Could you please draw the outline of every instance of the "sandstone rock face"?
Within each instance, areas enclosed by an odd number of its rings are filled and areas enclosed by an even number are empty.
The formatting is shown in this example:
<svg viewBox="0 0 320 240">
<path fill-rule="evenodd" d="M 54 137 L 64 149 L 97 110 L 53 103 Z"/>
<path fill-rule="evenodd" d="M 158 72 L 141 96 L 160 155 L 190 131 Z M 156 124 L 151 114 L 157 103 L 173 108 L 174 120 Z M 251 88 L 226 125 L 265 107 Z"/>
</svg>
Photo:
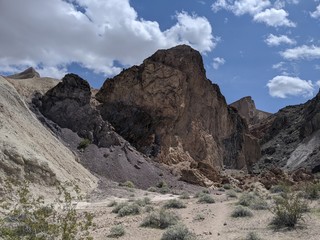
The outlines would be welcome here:
<svg viewBox="0 0 320 240">
<path fill-rule="evenodd" d="M 227 106 L 226 102 L 217 85 L 210 82 L 206 77 L 201 55 L 190 47 L 183 45 L 167 50 L 160 50 L 144 61 L 142 65 L 132 67 L 123 71 L 117 76 L 106 81 L 96 96 L 97 100 L 101 102 L 99 109 L 103 118 L 108 121 L 114 126 L 116 131 L 132 144 L 140 151 L 152 157 L 156 160 L 169 165 L 181 162 L 191 162 L 190 167 L 197 169 L 199 161 L 220 170 L 224 166 L 231 168 L 247 168 L 260 157 L 259 147 L 256 140 L 248 134 L 247 126 L 243 119 L 237 114 L 235 110 Z"/>
<path fill-rule="evenodd" d="M 261 168 L 273 166 L 281 167 L 286 170 L 291 171 L 301 168 L 305 168 L 312 171 L 314 173 L 319 171 L 318 169 L 320 165 L 319 156 L 320 158 L 320 116 L 320 93 L 316 97 L 304 104 L 293 106 L 289 106 L 282 109 L 277 113 L 267 119 L 251 131 L 256 136 L 260 138 L 260 140 L 262 151 L 262 157 L 257 165 Z"/>
<path fill-rule="evenodd" d="M 257 109 L 253 100 L 250 96 L 249 96 L 242 98 L 239 100 L 230 104 L 230 106 L 231 106 L 237 109 L 239 114 L 246 120 L 249 126 L 255 125 L 265 119 L 271 115 L 271 113 L 268 113 Z"/>
</svg>

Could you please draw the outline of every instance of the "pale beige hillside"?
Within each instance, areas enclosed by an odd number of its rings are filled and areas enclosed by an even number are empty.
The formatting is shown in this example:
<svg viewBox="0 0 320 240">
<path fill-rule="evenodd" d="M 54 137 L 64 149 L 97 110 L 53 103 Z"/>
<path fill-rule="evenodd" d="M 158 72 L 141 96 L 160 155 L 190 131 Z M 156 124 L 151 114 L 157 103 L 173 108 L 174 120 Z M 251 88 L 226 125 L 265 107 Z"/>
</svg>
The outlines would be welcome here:
<svg viewBox="0 0 320 240">
<path fill-rule="evenodd" d="M 40 186 L 49 186 L 54 184 L 56 180 L 61 181 L 75 181 L 83 191 L 89 191 L 97 186 L 97 180 L 92 174 L 76 161 L 76 156 L 66 147 L 48 130 L 44 127 L 29 109 L 21 96 L 9 81 L 0 76 L 0 179 L 4 179 L 10 177 L 14 179 L 22 180 L 26 179 Z M 25 84 L 31 84 L 29 89 L 40 88 L 34 81 L 38 81 L 36 78 L 29 80 L 15 80 Z M 28 91 L 27 87 L 24 91 Z"/>
</svg>

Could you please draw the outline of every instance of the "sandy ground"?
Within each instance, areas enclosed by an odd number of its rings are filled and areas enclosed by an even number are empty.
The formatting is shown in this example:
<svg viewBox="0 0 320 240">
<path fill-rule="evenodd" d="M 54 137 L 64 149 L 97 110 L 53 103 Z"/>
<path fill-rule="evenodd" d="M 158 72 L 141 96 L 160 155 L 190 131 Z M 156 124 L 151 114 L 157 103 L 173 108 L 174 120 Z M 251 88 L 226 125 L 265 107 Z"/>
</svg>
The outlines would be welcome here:
<svg viewBox="0 0 320 240">
<path fill-rule="evenodd" d="M 249 232 L 256 232 L 261 239 L 266 239 L 289 240 L 293 239 L 306 240 L 320 240 L 320 202 L 315 201 L 311 203 L 316 211 L 314 210 L 307 214 L 304 221 L 294 230 L 289 231 L 287 230 L 276 231 L 271 228 L 269 224 L 273 216 L 269 210 L 252 210 L 254 217 L 236 218 L 231 218 L 231 212 L 235 209 L 237 200 L 234 198 L 228 198 L 225 192 L 216 192 L 211 193 L 216 202 L 212 204 L 202 204 L 198 203 L 196 198 L 181 200 L 185 203 L 187 207 L 182 209 L 174 209 L 173 211 L 181 217 L 180 221 L 188 227 L 188 229 L 195 233 L 198 239 L 203 240 L 216 239 L 229 240 L 237 240 L 244 239 Z M 114 200 L 120 202 L 142 198 L 149 197 L 155 210 L 159 210 L 167 200 L 174 198 L 178 198 L 178 195 L 172 195 L 168 194 L 164 195 L 146 192 L 139 190 L 129 191 L 132 197 L 126 198 L 112 197 L 93 203 L 79 202 L 76 208 L 80 211 L 87 211 L 95 214 L 94 221 L 96 225 L 92 233 L 95 239 L 112 239 L 107 237 L 111 227 L 121 224 L 125 227 L 126 234 L 118 239 L 129 240 L 156 240 L 161 239 L 164 230 L 145 228 L 139 226 L 148 213 L 142 211 L 141 215 L 120 217 L 111 212 L 113 208 L 106 205 Z M 205 219 L 201 221 L 193 219 L 197 214 L 201 214 Z M 238 193 L 239 197 L 242 194 Z"/>
</svg>

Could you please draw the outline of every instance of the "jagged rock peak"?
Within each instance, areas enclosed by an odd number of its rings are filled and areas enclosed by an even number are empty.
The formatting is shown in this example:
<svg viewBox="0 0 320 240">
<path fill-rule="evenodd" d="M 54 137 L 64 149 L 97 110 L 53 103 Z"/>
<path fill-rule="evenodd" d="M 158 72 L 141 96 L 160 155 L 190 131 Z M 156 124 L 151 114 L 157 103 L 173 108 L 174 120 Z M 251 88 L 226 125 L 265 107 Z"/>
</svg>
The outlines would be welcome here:
<svg viewBox="0 0 320 240">
<path fill-rule="evenodd" d="M 54 101 L 64 99 L 72 99 L 76 100 L 80 104 L 84 105 L 89 103 L 91 98 L 91 93 L 90 86 L 88 82 L 77 75 L 75 74 L 70 73 L 65 75 L 62 80 L 56 87 L 51 89 L 47 93 L 44 97 L 47 98 L 52 98 L 51 101 Z"/>
<path fill-rule="evenodd" d="M 234 110 L 229 108 L 218 86 L 206 78 L 202 58 L 199 52 L 186 45 L 182 45 L 166 50 L 160 50 L 147 59 L 139 66 L 135 66 L 123 71 L 112 79 L 107 79 L 96 96 L 97 100 L 101 102 L 99 108 L 103 118 L 111 123 L 115 128 L 117 132 L 142 152 L 154 158 L 158 161 L 168 164 L 191 163 L 197 169 L 200 162 L 218 169 L 225 165 L 229 167 L 244 168 L 250 163 L 254 162 L 259 155 L 259 148 L 254 139 L 249 139 L 247 125 Z"/>
<path fill-rule="evenodd" d="M 29 67 L 29 68 L 25 70 L 22 72 L 12 75 L 8 76 L 8 78 L 17 79 L 21 79 L 36 78 L 40 78 L 40 74 L 32 67 Z"/>
<path fill-rule="evenodd" d="M 230 104 L 230 106 L 236 108 L 239 114 L 246 120 L 249 125 L 250 126 L 256 124 L 260 122 L 264 119 L 270 116 L 272 114 L 257 109 L 255 105 L 255 103 L 251 96 L 246 96 Z"/>
</svg>

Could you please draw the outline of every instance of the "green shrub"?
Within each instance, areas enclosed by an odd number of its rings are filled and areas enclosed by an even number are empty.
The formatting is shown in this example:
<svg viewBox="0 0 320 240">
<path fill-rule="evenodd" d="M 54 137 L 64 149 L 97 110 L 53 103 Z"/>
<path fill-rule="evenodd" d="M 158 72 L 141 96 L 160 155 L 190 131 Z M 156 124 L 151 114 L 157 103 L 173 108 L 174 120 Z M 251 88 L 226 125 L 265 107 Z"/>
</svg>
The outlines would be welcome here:
<svg viewBox="0 0 320 240">
<path fill-rule="evenodd" d="M 135 188 L 135 187 L 134 183 L 130 181 L 125 181 L 127 182 L 119 183 L 119 186 L 131 188 Z"/>
<path fill-rule="evenodd" d="M 159 188 L 163 188 L 168 187 L 167 183 L 166 182 L 162 180 L 162 181 L 159 182 L 156 186 Z"/>
<path fill-rule="evenodd" d="M 147 190 L 147 191 L 152 192 L 157 192 L 157 188 L 153 187 L 149 187 Z"/>
<path fill-rule="evenodd" d="M 92 142 L 88 139 L 85 139 L 81 140 L 77 148 L 80 149 L 86 149 L 91 143 Z"/>
<path fill-rule="evenodd" d="M 163 207 L 168 209 L 171 208 L 186 208 L 186 205 L 181 201 L 176 199 L 173 199 L 169 200 L 169 201 L 165 203 Z"/>
<path fill-rule="evenodd" d="M 161 240 L 194 240 L 196 239 L 195 235 L 191 232 L 183 225 L 174 225 L 170 227 L 162 234 Z"/>
<path fill-rule="evenodd" d="M 106 205 L 108 206 L 106 207 L 114 207 L 118 205 L 118 203 L 114 200 L 112 201 Z"/>
<path fill-rule="evenodd" d="M 320 198 L 320 185 L 318 184 L 309 184 L 306 186 L 305 193 L 305 197 L 308 199 L 312 200 L 316 200 Z"/>
<path fill-rule="evenodd" d="M 143 207 L 147 205 L 151 204 L 151 199 L 148 197 L 144 197 L 143 199 L 139 199 L 135 200 L 135 203 L 141 207 Z"/>
<path fill-rule="evenodd" d="M 210 203 L 215 203 L 215 201 L 211 195 L 207 194 L 204 194 L 200 196 L 198 200 L 198 203 L 207 203 L 212 204 Z"/>
<path fill-rule="evenodd" d="M 246 237 L 245 240 L 260 240 L 262 239 L 258 236 L 259 235 L 254 232 L 249 232 Z"/>
<path fill-rule="evenodd" d="M 269 205 L 268 205 L 267 201 L 266 201 L 263 199 L 259 197 L 258 197 L 254 199 L 249 207 L 252 209 L 257 210 L 265 210 L 269 209 Z"/>
<path fill-rule="evenodd" d="M 201 221 L 205 220 L 205 218 L 203 214 L 198 214 L 192 219 L 195 221 Z"/>
<path fill-rule="evenodd" d="M 289 186 L 284 183 L 280 183 L 282 184 L 275 185 L 270 188 L 270 192 L 273 193 L 285 193 L 289 191 L 290 190 Z"/>
<path fill-rule="evenodd" d="M 71 190 L 72 184 L 66 183 L 62 185 L 58 183 L 57 187 L 59 194 L 55 201 L 61 210 L 58 211 L 54 206 L 46 204 L 43 197 L 35 198 L 29 191 L 28 183 L 24 183 L 16 188 L 10 188 L 10 190 L 4 194 L 7 199 L 3 199 L 7 204 L 7 206 L 0 205 L 0 233 L 1 239 L 30 239 L 34 240 L 47 239 L 78 239 L 86 237 L 86 239 L 90 239 L 89 230 L 93 225 L 93 215 L 86 212 L 80 214 L 76 211 L 75 206 L 72 201 L 81 199 L 81 197 L 72 197 L 72 195 L 79 194 L 79 188 L 75 185 Z"/>
<path fill-rule="evenodd" d="M 275 198 L 274 201 L 274 205 L 272 209 L 271 207 L 271 211 L 274 215 L 274 217 L 271 223 L 272 226 L 276 228 L 281 228 L 285 227 L 290 228 L 294 228 L 299 221 L 304 219 L 303 218 L 304 213 L 308 210 L 308 205 L 298 194 L 292 193 L 288 193 L 281 197 Z"/>
<path fill-rule="evenodd" d="M 130 215 L 136 215 L 140 214 L 141 210 L 140 206 L 135 203 L 131 203 L 133 204 L 129 204 L 121 208 L 118 212 L 118 216 L 122 217 Z"/>
<path fill-rule="evenodd" d="M 231 216 L 235 218 L 242 217 L 252 217 L 253 215 L 253 214 L 248 208 L 241 206 L 237 206 L 233 212 L 232 212 Z"/>
<path fill-rule="evenodd" d="M 162 210 L 158 213 L 153 212 L 147 216 L 146 217 L 143 221 L 140 226 L 144 227 L 155 228 L 164 229 L 170 226 L 177 224 L 179 217 L 173 213 Z"/>
<path fill-rule="evenodd" d="M 230 190 L 228 191 L 227 191 L 226 195 L 231 198 L 237 198 L 237 194 L 234 190 Z"/>
<path fill-rule="evenodd" d="M 226 190 L 229 190 L 233 187 L 229 184 L 224 184 L 222 187 Z"/>
<path fill-rule="evenodd" d="M 204 195 L 209 194 L 209 191 L 206 189 L 205 189 L 201 191 L 196 193 L 194 196 L 196 198 L 198 198 Z"/>
<path fill-rule="evenodd" d="M 154 211 L 154 207 L 149 205 L 147 206 L 146 206 L 144 210 L 145 210 L 145 212 L 149 213 L 153 211 Z"/>
<path fill-rule="evenodd" d="M 248 207 L 253 204 L 254 200 L 255 201 L 257 197 L 255 194 L 250 192 L 251 193 L 244 193 L 241 195 L 237 204 L 240 205 Z"/>
<path fill-rule="evenodd" d="M 121 209 L 129 204 L 128 202 L 122 202 L 114 206 L 113 210 L 112 208 L 112 213 L 118 213 L 120 210 Z"/>
<path fill-rule="evenodd" d="M 184 192 L 178 197 L 181 199 L 190 199 L 190 196 L 188 192 Z"/>
<path fill-rule="evenodd" d="M 113 226 L 110 230 L 110 232 L 108 236 L 110 238 L 117 238 L 122 236 L 125 235 L 125 230 L 123 226 L 121 225 L 115 225 L 117 226 Z"/>
</svg>

